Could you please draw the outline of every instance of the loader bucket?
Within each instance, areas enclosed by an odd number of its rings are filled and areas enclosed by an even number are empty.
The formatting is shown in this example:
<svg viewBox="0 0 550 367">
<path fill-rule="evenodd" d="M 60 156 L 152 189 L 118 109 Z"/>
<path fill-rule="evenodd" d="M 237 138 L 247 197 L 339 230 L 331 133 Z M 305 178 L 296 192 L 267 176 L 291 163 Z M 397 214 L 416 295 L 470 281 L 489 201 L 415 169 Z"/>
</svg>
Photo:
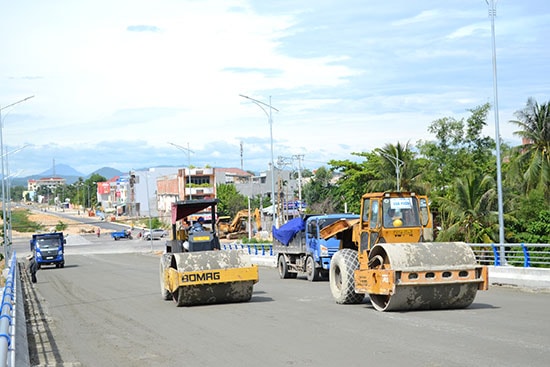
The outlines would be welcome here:
<svg viewBox="0 0 550 367">
<path fill-rule="evenodd" d="M 388 243 L 375 245 L 369 255 L 369 269 L 365 271 L 357 270 L 356 275 L 356 283 L 364 285 L 374 308 L 380 311 L 416 310 L 425 309 L 451 309 L 468 307 L 473 301 L 478 289 L 487 289 L 488 280 L 486 268 L 477 264 L 474 253 L 469 246 L 463 243 L 446 242 L 448 243 Z"/>
<path fill-rule="evenodd" d="M 253 286 L 259 279 L 257 265 L 252 265 L 249 255 L 243 251 L 233 250 L 231 251 L 207 251 L 165 254 L 161 260 L 161 270 L 163 279 L 162 286 L 171 293 L 178 306 L 189 306 L 205 304 L 243 302 L 251 300 Z"/>
</svg>

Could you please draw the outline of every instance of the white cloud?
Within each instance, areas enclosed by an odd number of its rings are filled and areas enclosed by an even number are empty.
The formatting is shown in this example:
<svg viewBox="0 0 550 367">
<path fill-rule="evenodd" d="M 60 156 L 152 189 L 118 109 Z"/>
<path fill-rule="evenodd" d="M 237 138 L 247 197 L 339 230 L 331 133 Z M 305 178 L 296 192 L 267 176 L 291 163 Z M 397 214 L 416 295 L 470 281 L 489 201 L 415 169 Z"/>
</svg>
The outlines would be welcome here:
<svg viewBox="0 0 550 367">
<path fill-rule="evenodd" d="M 15 169 L 25 169 L 26 174 L 44 171 L 54 158 L 85 173 L 110 164 L 123 171 L 130 168 L 169 164 L 185 164 L 186 158 L 167 142 L 190 143 L 195 162 L 213 165 L 240 166 L 240 145 L 243 141 L 246 169 L 264 170 L 270 158 L 270 132 L 265 113 L 238 95 L 244 94 L 268 103 L 270 95 L 279 112 L 274 114 L 273 134 L 275 155 L 304 154 L 313 166 L 331 159 L 352 159 L 351 152 L 371 150 L 384 144 L 428 139 L 426 126 L 439 117 L 465 114 L 465 110 L 493 100 L 489 24 L 486 5 L 476 0 L 420 3 L 401 1 L 391 5 L 351 1 L 345 8 L 338 1 L 315 4 L 305 1 L 271 3 L 240 0 L 174 1 L 61 1 L 50 3 L 25 0 L 12 4 L 0 14 L 0 41 L 4 57 L 0 58 L 0 104 L 5 105 L 29 95 L 36 97 L 3 113 L 5 143 L 13 148 L 29 142 L 34 145 L 9 158 Z M 507 122 L 531 95 L 544 103 L 550 88 L 543 78 L 549 59 L 546 41 L 550 4 L 536 0 L 537 14 L 531 14 L 532 4 L 500 3 L 497 21 L 501 132 L 505 138 L 513 138 Z"/>
</svg>

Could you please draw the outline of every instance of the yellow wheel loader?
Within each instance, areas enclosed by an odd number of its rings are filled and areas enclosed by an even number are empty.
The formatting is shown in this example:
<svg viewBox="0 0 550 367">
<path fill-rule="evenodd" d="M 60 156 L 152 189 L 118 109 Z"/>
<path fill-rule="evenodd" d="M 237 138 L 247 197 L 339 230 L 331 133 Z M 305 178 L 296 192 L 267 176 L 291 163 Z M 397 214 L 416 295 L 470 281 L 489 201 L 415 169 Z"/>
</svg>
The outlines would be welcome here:
<svg viewBox="0 0 550 367">
<path fill-rule="evenodd" d="M 361 303 L 367 293 L 374 308 L 381 311 L 466 308 L 474 301 L 477 290 L 488 290 L 488 275 L 487 268 L 478 264 L 471 248 L 464 243 L 450 242 L 443 243 L 423 242 L 432 239 L 432 224 L 427 197 L 408 192 L 381 192 L 362 195 L 360 219 L 351 220 L 341 220 L 323 229 L 320 234 L 325 239 L 335 236 L 340 239 L 340 249 L 332 258 L 329 275 L 331 293 L 338 304 Z"/>
<path fill-rule="evenodd" d="M 215 223 L 217 199 L 203 199 L 197 200 L 178 201 L 172 204 L 171 212 L 172 218 L 172 239 L 166 242 L 166 250 L 160 261 L 160 277 L 161 295 L 166 300 L 173 299 L 180 306 L 188 306 L 218 303 L 245 302 L 251 299 L 254 285 L 259 279 L 258 267 L 252 264 L 249 256 L 244 250 L 237 250 L 221 251 Z M 211 207 L 211 224 L 209 229 L 200 225 L 184 228 L 182 221 L 192 214 L 203 211 Z"/>
</svg>

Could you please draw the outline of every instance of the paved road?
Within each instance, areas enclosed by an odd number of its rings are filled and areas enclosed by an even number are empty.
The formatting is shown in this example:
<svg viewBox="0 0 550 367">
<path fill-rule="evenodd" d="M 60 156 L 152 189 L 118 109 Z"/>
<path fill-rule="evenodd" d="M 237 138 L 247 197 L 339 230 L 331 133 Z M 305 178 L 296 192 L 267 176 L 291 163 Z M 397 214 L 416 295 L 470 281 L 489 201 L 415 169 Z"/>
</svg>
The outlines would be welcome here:
<svg viewBox="0 0 550 367">
<path fill-rule="evenodd" d="M 38 283 L 34 287 L 26 286 L 33 330 L 30 341 L 36 364 L 72 366 L 306 366 L 354 366 L 365 365 L 388 366 L 547 366 L 550 354 L 550 330 L 547 326 L 549 319 L 550 293 L 525 292 L 510 288 L 495 287 L 486 292 L 480 292 L 472 306 L 466 310 L 383 313 L 374 311 L 368 300 L 361 305 L 341 306 L 332 301 L 327 282 L 311 283 L 303 279 L 280 280 L 275 269 L 262 267 L 260 271 L 260 282 L 255 285 L 253 297 L 250 303 L 177 308 L 171 301 L 161 301 L 158 273 L 158 256 L 147 249 L 148 241 L 116 241 L 91 237 L 82 239 L 89 244 L 68 244 L 65 269 L 45 268 L 38 273 Z M 162 249 L 164 241 L 155 241 L 153 250 Z"/>
</svg>

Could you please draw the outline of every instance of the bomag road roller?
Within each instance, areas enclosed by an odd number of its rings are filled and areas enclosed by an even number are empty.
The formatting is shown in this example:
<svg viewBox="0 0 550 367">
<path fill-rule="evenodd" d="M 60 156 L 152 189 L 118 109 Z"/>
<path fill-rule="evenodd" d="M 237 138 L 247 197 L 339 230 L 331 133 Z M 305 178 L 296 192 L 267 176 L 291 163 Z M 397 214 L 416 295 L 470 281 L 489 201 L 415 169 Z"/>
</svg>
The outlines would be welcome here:
<svg viewBox="0 0 550 367">
<path fill-rule="evenodd" d="M 362 195 L 360 218 L 353 220 L 343 219 L 321 230 L 321 237 L 328 238 L 335 236 L 340 240 L 340 249 L 332 258 L 329 275 L 331 292 L 337 303 L 344 304 L 361 303 L 367 293 L 374 308 L 380 311 L 465 308 L 472 303 L 478 290 L 486 290 L 488 286 L 488 273 L 486 267 L 478 265 L 472 249 L 465 243 L 452 242 L 440 243 L 424 241 L 432 240 L 432 221 L 427 197 L 408 192 L 381 192 Z"/>
<path fill-rule="evenodd" d="M 221 251 L 219 239 L 216 230 L 216 211 L 217 199 L 194 200 L 180 201 L 172 203 L 171 212 L 172 231 L 170 240 L 166 242 L 166 250 L 160 260 L 160 283 L 162 297 L 166 300 L 173 299 L 180 306 L 188 306 L 218 303 L 245 302 L 251 299 L 254 284 L 258 282 L 259 278 L 258 267 L 252 264 L 249 255 L 242 250 Z M 210 213 L 199 219 L 201 223 L 203 218 L 210 223 L 210 229 L 198 222 L 191 226 L 185 226 L 183 221 L 192 214 L 205 211 L 207 214 L 210 207 Z"/>
</svg>

